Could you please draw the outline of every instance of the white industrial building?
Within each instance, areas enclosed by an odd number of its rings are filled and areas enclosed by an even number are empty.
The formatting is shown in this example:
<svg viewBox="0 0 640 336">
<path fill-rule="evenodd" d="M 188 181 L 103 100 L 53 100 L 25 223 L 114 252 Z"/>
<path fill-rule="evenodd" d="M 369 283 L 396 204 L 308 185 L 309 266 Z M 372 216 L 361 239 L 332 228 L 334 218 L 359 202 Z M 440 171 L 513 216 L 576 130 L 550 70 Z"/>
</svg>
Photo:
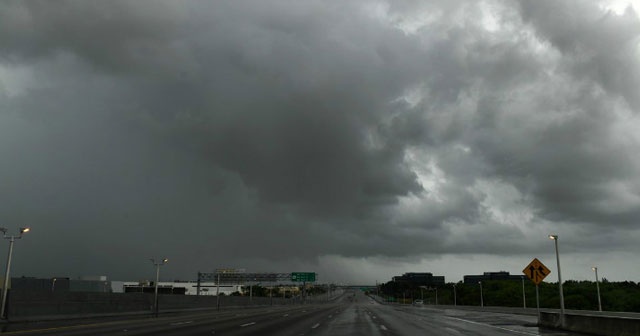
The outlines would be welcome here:
<svg viewBox="0 0 640 336">
<path fill-rule="evenodd" d="M 215 282 L 200 282 L 200 295 L 210 295 L 215 296 L 218 292 L 222 295 L 230 295 L 236 292 L 242 293 L 242 285 L 222 284 L 218 287 Z M 173 292 L 174 288 L 178 292 L 184 291 L 185 295 L 198 295 L 198 283 L 195 281 L 188 281 L 162 282 L 158 282 L 158 283 L 159 292 Z M 144 288 L 153 287 L 153 282 L 147 281 L 112 281 L 112 287 L 113 291 L 122 293 L 127 292 L 131 292 L 144 291 Z"/>
</svg>

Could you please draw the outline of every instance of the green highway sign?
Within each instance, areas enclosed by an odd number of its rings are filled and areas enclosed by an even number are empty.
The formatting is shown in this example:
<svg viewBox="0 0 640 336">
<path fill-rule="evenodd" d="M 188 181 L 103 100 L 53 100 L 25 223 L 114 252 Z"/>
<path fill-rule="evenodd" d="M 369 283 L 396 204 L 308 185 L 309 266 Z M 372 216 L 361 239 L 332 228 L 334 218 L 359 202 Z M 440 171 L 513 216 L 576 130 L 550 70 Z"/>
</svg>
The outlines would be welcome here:
<svg viewBox="0 0 640 336">
<path fill-rule="evenodd" d="M 298 282 L 315 282 L 316 280 L 316 273 L 314 272 L 292 272 L 291 275 L 291 281 Z"/>
</svg>

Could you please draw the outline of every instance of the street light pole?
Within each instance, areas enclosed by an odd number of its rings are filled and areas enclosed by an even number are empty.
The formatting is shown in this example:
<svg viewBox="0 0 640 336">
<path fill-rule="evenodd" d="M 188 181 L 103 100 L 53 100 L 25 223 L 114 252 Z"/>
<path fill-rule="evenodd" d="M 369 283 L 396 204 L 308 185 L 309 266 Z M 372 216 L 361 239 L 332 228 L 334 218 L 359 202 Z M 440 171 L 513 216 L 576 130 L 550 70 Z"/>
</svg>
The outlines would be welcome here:
<svg viewBox="0 0 640 336">
<path fill-rule="evenodd" d="M 331 284 L 327 283 L 327 302 L 331 301 L 330 300 L 330 285 Z M 377 288 L 377 283 L 376 286 Z"/>
<path fill-rule="evenodd" d="M 30 231 L 29 227 L 19 228 L 19 236 L 14 236 L 12 235 L 8 236 L 7 233 L 8 230 L 5 228 L 0 228 L 0 230 L 3 234 L 3 238 L 9 239 L 10 243 L 7 261 L 5 273 L 5 277 L 3 285 L 3 290 L 2 301 L 0 309 L 0 318 L 5 319 L 5 309 L 6 305 L 7 295 L 10 273 L 11 260 L 12 256 L 13 244 L 16 239 L 21 239 L 23 234 Z"/>
<path fill-rule="evenodd" d="M 560 314 L 560 325 L 564 327 L 564 317 L 565 313 L 564 306 L 564 300 L 562 283 L 561 274 L 560 262 L 558 246 L 558 236 L 556 235 L 549 235 L 550 240 L 554 240 L 555 246 L 556 255 L 558 272 L 559 292 L 560 298 L 560 306 L 561 310 Z"/>
<path fill-rule="evenodd" d="M 524 276 L 521 275 L 522 285 L 523 303 L 523 308 L 526 309 L 526 302 L 525 285 Z"/>
<path fill-rule="evenodd" d="M 592 267 L 592 269 L 595 273 L 596 282 L 598 299 L 598 303 L 599 311 L 602 312 L 601 298 L 599 286 L 598 268 L 596 267 Z"/>
<path fill-rule="evenodd" d="M 454 296 L 454 306 L 457 306 L 457 301 L 456 288 L 456 284 L 453 284 Z"/>
<path fill-rule="evenodd" d="M 438 290 L 436 286 L 435 289 L 435 305 L 438 305 Z"/>
<path fill-rule="evenodd" d="M 484 307 L 483 296 L 483 292 L 482 283 L 480 280 L 478 283 L 480 287 L 480 292 L 481 306 L 482 308 Z"/>
<path fill-rule="evenodd" d="M 219 291 L 220 283 L 220 273 L 217 274 L 216 292 L 216 304 L 217 310 L 220 310 L 220 295 Z"/>
<path fill-rule="evenodd" d="M 154 285 L 154 307 L 155 317 L 158 317 L 159 312 L 158 301 L 158 284 L 159 280 L 160 266 L 164 265 L 168 262 L 168 258 L 163 258 L 162 261 L 156 262 L 155 259 L 151 258 L 151 262 L 156 266 L 156 279 Z"/>
</svg>

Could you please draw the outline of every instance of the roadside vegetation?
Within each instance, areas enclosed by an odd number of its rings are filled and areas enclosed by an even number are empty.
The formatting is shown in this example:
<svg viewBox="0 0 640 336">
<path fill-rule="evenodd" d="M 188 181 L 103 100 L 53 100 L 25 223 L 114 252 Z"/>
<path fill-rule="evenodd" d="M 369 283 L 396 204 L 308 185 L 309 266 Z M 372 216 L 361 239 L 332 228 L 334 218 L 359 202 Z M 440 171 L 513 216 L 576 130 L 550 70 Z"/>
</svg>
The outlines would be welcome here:
<svg viewBox="0 0 640 336">
<path fill-rule="evenodd" d="M 393 282 L 380 285 L 380 295 L 388 301 L 410 303 L 416 300 L 423 300 L 425 304 L 436 304 L 436 291 L 438 304 L 445 305 L 454 305 L 454 284 L 450 283 L 437 287 L 433 286 L 422 289 L 418 286 L 410 283 Z M 605 279 L 600 283 L 600 290 L 603 310 L 609 311 L 632 312 L 640 312 L 640 283 L 628 281 L 622 282 L 610 282 Z M 522 286 L 521 281 L 482 281 L 482 288 L 484 306 L 523 307 Z M 592 281 L 565 281 L 563 286 L 566 309 L 583 310 L 598 310 L 598 303 L 596 283 Z M 457 305 L 480 306 L 480 286 L 476 284 L 465 284 L 461 282 L 455 284 L 456 288 Z M 558 283 L 548 283 L 544 282 L 539 285 L 540 308 L 560 308 Z M 526 308 L 536 308 L 535 284 L 525 279 Z"/>
</svg>

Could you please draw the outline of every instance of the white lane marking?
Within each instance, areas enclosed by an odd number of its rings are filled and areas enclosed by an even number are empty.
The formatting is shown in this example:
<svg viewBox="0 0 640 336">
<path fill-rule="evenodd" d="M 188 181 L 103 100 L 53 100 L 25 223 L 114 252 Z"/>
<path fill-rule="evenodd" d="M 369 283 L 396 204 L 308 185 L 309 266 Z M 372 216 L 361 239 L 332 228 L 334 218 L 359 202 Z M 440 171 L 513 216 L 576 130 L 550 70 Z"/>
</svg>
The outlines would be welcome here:
<svg viewBox="0 0 640 336">
<path fill-rule="evenodd" d="M 176 326 L 185 324 L 189 324 L 193 322 L 194 321 L 184 321 L 182 322 L 178 322 L 172 323 L 169 325 Z"/>
<path fill-rule="evenodd" d="M 245 327 L 249 326 L 254 325 L 257 323 L 255 322 L 251 322 L 249 323 L 248 323 L 240 325 L 240 327 Z"/>
<path fill-rule="evenodd" d="M 385 331 L 388 330 L 384 325 L 380 325 L 380 328 Z"/>
<path fill-rule="evenodd" d="M 538 335 L 537 333 L 533 333 L 529 332 L 515 330 L 497 326 L 492 325 L 473 321 L 453 317 L 445 316 L 445 318 L 447 318 L 460 321 L 478 325 L 489 327 L 500 330 L 512 332 L 517 334 L 528 335 Z"/>
<path fill-rule="evenodd" d="M 329 315 L 328 318 L 331 319 L 332 317 L 332 315 Z"/>
<path fill-rule="evenodd" d="M 317 323 L 310 328 L 314 329 L 320 326 L 320 323 Z"/>
<path fill-rule="evenodd" d="M 284 314 L 283 317 L 285 317 L 289 316 L 289 314 Z"/>
<path fill-rule="evenodd" d="M 374 319 L 378 318 L 376 316 L 372 316 L 373 320 Z"/>
</svg>

